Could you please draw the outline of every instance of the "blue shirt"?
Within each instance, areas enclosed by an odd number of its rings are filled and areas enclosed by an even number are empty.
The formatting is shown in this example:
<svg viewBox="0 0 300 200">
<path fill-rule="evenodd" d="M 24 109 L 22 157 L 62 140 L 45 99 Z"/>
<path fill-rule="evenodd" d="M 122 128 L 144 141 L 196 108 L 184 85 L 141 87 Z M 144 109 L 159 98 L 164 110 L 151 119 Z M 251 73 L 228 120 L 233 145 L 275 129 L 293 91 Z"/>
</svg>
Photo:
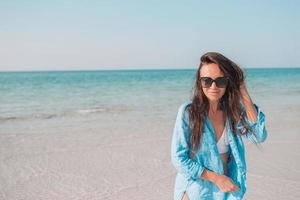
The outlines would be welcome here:
<svg viewBox="0 0 300 200">
<path fill-rule="evenodd" d="M 233 200 L 242 199 L 246 191 L 246 174 L 247 168 L 245 158 L 245 152 L 242 137 L 246 137 L 256 143 L 260 143 L 265 141 L 267 137 L 267 133 L 265 125 L 265 115 L 255 103 L 254 105 L 258 113 L 256 122 L 248 120 L 248 122 L 253 129 L 256 135 L 256 137 L 251 134 L 246 134 L 246 136 L 242 136 L 232 133 L 230 126 L 229 118 L 228 117 L 225 124 L 226 128 L 226 134 L 229 144 L 229 150 L 228 152 L 231 157 L 227 164 L 228 175 L 241 190 L 234 192 L 222 192 L 213 182 L 200 178 L 204 168 L 220 174 L 224 175 L 224 171 L 221 157 L 218 151 L 213 127 L 208 117 L 205 119 L 201 145 L 194 158 L 190 159 L 189 152 L 188 139 L 191 132 L 189 125 L 189 115 L 186 108 L 192 103 L 189 101 L 182 104 L 179 108 L 173 132 L 171 147 L 171 160 L 177 172 L 174 190 L 174 200 L 181 200 L 185 191 L 189 200 Z M 237 124 L 237 129 L 242 129 L 241 124 Z M 241 104 L 241 109 L 245 110 L 243 104 Z"/>
</svg>

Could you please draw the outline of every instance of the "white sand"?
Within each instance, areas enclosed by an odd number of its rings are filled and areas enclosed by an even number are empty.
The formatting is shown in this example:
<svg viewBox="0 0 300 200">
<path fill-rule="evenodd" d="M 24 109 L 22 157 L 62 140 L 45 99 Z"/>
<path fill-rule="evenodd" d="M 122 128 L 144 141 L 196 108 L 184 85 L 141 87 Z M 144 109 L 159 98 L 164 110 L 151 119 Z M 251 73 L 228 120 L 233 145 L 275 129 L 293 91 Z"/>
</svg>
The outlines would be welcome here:
<svg viewBox="0 0 300 200">
<path fill-rule="evenodd" d="M 127 200 L 131 199 L 142 200 L 172 199 L 175 174 L 175 170 L 171 164 L 170 157 L 170 146 L 173 127 L 177 108 L 173 108 L 167 116 L 162 111 L 143 115 L 137 112 L 129 111 L 122 114 L 111 113 L 104 115 L 95 114 L 88 118 L 60 119 L 51 119 L 41 122 L 13 121 L 0 124 L 0 200 L 24 200 L 47 199 L 67 200 L 86 199 Z M 268 120 L 267 124 L 269 136 L 261 150 L 252 144 L 246 143 L 246 148 L 248 168 L 248 190 L 244 199 L 265 200 L 270 199 L 300 199 L 300 139 L 299 108 L 291 108 L 291 110 L 283 115 L 271 109 L 264 109 Z"/>
</svg>

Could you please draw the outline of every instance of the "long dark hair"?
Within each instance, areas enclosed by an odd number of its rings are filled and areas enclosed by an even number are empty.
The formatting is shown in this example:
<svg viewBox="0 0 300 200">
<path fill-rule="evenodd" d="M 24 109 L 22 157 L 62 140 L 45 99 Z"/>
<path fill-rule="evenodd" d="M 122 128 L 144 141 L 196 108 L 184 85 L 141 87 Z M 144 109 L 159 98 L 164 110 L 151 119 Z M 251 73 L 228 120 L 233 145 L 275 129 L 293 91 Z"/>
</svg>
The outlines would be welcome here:
<svg viewBox="0 0 300 200">
<path fill-rule="evenodd" d="M 200 80 L 200 70 L 203 65 L 213 63 L 217 64 L 225 76 L 229 77 L 229 81 L 225 93 L 220 100 L 220 107 L 223 111 L 224 117 L 228 117 L 230 122 L 231 122 L 230 127 L 233 133 L 244 135 L 248 132 L 254 132 L 251 128 L 246 122 L 245 118 L 246 116 L 244 112 L 242 112 L 240 105 L 240 92 L 239 90 L 240 84 L 245 78 L 244 74 L 241 68 L 235 63 L 221 54 L 216 52 L 208 52 L 203 55 L 200 60 L 200 64 L 198 69 L 196 73 L 196 78 L 192 96 L 192 104 L 188 107 L 189 115 L 189 124 L 191 128 L 191 133 L 189 137 L 189 144 L 193 155 L 199 149 L 202 136 L 203 132 L 204 122 L 209 110 L 209 102 L 207 98 L 203 92 L 202 87 Z M 236 126 L 239 120 L 243 127 L 244 127 L 243 131 L 237 130 Z"/>
</svg>

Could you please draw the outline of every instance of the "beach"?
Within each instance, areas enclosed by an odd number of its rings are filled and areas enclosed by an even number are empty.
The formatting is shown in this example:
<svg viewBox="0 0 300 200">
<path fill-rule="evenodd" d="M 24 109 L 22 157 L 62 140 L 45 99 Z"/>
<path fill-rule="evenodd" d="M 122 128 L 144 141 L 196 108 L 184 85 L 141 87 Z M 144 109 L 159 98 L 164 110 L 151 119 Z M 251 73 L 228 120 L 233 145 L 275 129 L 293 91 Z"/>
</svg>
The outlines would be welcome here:
<svg viewBox="0 0 300 200">
<path fill-rule="evenodd" d="M 63 72 L 0 73 L 0 105 L 0 199 L 7 200 L 62 199 L 109 199 L 113 200 L 144 199 L 172 199 L 176 172 L 171 162 L 171 139 L 178 107 L 190 98 L 195 70 L 143 70 L 129 71 Z M 300 76 L 300 69 L 247 69 L 247 86 L 253 101 L 261 108 L 265 115 L 268 134 L 267 141 L 258 147 L 245 140 L 247 167 L 247 190 L 244 200 L 300 199 L 300 122 L 300 83 L 296 81 Z"/>
</svg>

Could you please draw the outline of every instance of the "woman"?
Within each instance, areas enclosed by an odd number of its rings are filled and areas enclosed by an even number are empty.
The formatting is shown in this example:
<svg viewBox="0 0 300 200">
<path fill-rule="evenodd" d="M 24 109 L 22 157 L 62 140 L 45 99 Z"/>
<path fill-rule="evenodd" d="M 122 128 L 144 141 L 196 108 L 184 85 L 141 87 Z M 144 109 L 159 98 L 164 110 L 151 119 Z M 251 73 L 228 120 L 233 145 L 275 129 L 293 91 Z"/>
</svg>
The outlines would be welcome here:
<svg viewBox="0 0 300 200">
<path fill-rule="evenodd" d="M 265 116 L 258 106 L 252 102 L 245 85 L 243 72 L 238 65 L 233 62 L 219 53 L 213 52 L 208 52 L 201 57 L 201 62 L 196 74 L 196 80 L 192 100 L 183 104 L 179 108 L 172 139 L 171 152 L 172 162 L 177 172 L 175 184 L 174 197 L 175 200 L 201 200 L 206 199 L 211 200 L 238 199 L 242 199 L 246 191 L 246 166 L 244 148 L 242 137 L 245 137 L 251 140 L 256 144 L 265 141 L 267 134 L 265 126 Z"/>
</svg>

